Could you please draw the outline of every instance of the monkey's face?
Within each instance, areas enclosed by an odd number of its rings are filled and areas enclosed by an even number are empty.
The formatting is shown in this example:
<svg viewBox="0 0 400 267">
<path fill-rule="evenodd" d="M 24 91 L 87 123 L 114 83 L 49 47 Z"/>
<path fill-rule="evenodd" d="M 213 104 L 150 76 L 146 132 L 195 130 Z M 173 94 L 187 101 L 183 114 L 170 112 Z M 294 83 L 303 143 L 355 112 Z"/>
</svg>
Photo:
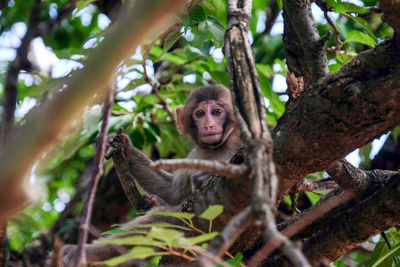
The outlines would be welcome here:
<svg viewBox="0 0 400 267">
<path fill-rule="evenodd" d="M 193 111 L 192 116 L 194 123 L 197 129 L 197 137 L 199 142 L 205 145 L 212 145 L 210 146 L 218 145 L 222 140 L 224 132 L 224 128 L 225 122 L 227 118 L 227 112 L 223 105 L 219 102 L 215 100 L 209 100 L 200 102 L 196 105 Z"/>
</svg>

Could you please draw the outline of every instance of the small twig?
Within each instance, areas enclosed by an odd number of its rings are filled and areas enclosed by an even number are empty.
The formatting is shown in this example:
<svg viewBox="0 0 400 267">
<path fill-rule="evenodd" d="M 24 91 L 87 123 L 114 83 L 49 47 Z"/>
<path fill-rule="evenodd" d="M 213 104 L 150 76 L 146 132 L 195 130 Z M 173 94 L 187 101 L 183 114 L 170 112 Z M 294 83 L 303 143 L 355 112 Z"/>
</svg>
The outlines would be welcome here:
<svg viewBox="0 0 400 267">
<path fill-rule="evenodd" d="M 337 48 L 335 47 L 328 47 L 327 50 L 327 52 L 334 53 L 341 55 L 347 55 L 353 57 L 357 56 L 358 54 L 356 52 L 344 50 L 337 50 Z"/>
<path fill-rule="evenodd" d="M 7 221 L 0 220 L 0 266 L 4 266 L 6 265 L 7 257 Z"/>
<path fill-rule="evenodd" d="M 322 1 L 315 1 L 315 2 L 320 8 L 324 13 L 324 16 L 328 23 L 334 30 L 335 34 L 335 38 L 336 42 L 335 51 L 339 52 L 341 47 L 342 43 L 340 40 L 340 32 L 333 21 L 332 20 L 329 16 L 328 13 L 328 11 L 333 11 L 333 9 L 326 3 Z"/>
<path fill-rule="evenodd" d="M 328 178 L 316 181 L 308 179 L 304 179 L 298 182 L 290 189 L 289 194 L 292 194 L 300 192 L 311 192 L 315 190 L 327 190 L 334 189 L 338 187 L 338 184 L 335 182 L 330 178 Z"/>
<path fill-rule="evenodd" d="M 99 180 L 103 173 L 103 165 L 106 146 L 108 129 L 109 119 L 111 113 L 113 102 L 113 87 L 115 87 L 111 85 L 106 94 L 104 103 L 103 120 L 99 137 L 97 144 L 97 151 L 95 161 L 95 167 L 93 171 L 90 187 L 88 191 L 88 197 L 86 201 L 82 216 L 82 222 L 80 232 L 78 247 L 78 252 L 77 256 L 75 260 L 76 266 L 86 266 L 86 256 L 85 247 L 88 237 L 88 233 L 90 225 L 91 215 L 93 207 L 94 200 Z"/>
<path fill-rule="evenodd" d="M 195 261 L 196 259 L 195 257 L 191 257 L 183 252 L 178 252 L 172 249 L 167 249 L 167 252 L 171 255 L 177 256 L 187 260 L 190 262 Z"/>
<path fill-rule="evenodd" d="M 154 169 L 158 169 L 175 170 L 180 169 L 199 170 L 218 175 L 233 179 L 236 179 L 245 176 L 247 173 L 247 166 L 236 165 L 225 162 L 213 160 L 189 159 L 173 159 L 171 160 L 159 160 L 151 164 L 150 167 Z"/>
<path fill-rule="evenodd" d="M 202 256 L 203 256 L 202 259 L 207 258 L 207 260 L 207 261 L 205 260 L 199 261 L 200 266 L 215 266 L 215 262 L 216 263 L 225 267 L 231 267 L 231 265 L 225 262 L 219 257 L 213 254 L 208 251 L 201 249 L 193 248 L 194 251 L 198 254 Z M 209 260 L 211 260 L 211 262 L 208 261 Z"/>
<path fill-rule="evenodd" d="M 160 39 L 164 39 L 169 33 L 175 30 L 177 26 L 181 25 L 182 22 L 179 20 L 174 24 L 172 25 L 168 28 L 160 35 L 156 38 L 154 39 L 152 43 L 146 46 L 144 51 L 142 64 L 143 68 L 143 72 L 145 81 L 152 87 L 152 94 L 154 94 L 163 106 L 165 110 L 169 115 L 172 121 L 175 121 L 175 117 L 173 113 L 166 102 L 161 96 L 159 93 L 160 88 L 159 87 L 159 86 L 154 83 L 148 75 L 146 67 L 146 62 L 151 49 L 155 44 L 156 40 Z"/>
<path fill-rule="evenodd" d="M 61 267 L 62 265 L 62 250 L 64 245 L 61 239 L 57 236 L 56 236 L 54 240 L 54 249 L 53 262 L 53 266 L 56 267 Z"/>
<path fill-rule="evenodd" d="M 265 27 L 264 31 L 259 34 L 255 37 L 253 41 L 253 45 L 263 36 L 270 34 L 272 28 L 280 12 L 277 0 L 273 0 L 269 2 L 266 13 L 266 18 Z"/>
</svg>

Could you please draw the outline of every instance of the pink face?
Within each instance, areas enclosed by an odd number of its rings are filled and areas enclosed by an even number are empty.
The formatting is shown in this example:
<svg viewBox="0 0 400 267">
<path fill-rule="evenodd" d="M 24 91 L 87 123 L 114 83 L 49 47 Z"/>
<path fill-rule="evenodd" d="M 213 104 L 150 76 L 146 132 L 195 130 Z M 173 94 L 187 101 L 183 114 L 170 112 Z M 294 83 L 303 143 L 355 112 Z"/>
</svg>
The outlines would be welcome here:
<svg viewBox="0 0 400 267">
<path fill-rule="evenodd" d="M 210 145 L 218 144 L 221 140 L 223 136 L 224 130 L 224 125 L 226 118 L 226 111 L 222 105 L 218 101 L 212 100 L 199 102 L 192 113 L 192 117 L 196 126 L 198 133 L 198 141 L 203 144 Z"/>
</svg>

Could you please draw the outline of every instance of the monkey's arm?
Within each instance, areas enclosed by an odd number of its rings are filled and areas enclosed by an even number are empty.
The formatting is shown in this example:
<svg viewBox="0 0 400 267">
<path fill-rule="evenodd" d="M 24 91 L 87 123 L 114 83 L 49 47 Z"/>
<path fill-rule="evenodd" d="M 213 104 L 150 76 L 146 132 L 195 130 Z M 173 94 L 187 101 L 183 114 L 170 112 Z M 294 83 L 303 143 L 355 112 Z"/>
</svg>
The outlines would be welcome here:
<svg viewBox="0 0 400 267">
<path fill-rule="evenodd" d="M 123 178 L 130 179 L 134 178 L 146 192 L 153 194 L 160 198 L 169 204 L 174 205 L 179 204 L 182 199 L 190 193 L 190 179 L 185 177 L 186 176 L 184 172 L 178 172 L 175 178 L 172 174 L 162 170 L 153 170 L 149 165 L 153 162 L 144 154 L 133 146 L 128 136 L 119 132 L 118 134 L 110 139 L 106 157 L 113 157 L 114 165 L 119 175 L 124 175 Z M 113 156 L 120 153 L 123 153 L 124 157 L 124 161 L 118 160 Z"/>
</svg>

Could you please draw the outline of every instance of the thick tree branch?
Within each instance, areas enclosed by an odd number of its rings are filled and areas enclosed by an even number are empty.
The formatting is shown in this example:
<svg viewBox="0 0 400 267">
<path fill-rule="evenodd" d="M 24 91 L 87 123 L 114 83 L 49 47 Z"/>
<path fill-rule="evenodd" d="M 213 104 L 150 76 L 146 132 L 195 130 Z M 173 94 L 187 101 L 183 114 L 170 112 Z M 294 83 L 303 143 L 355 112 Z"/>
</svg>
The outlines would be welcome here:
<svg viewBox="0 0 400 267">
<path fill-rule="evenodd" d="M 297 76 L 301 76 L 305 77 L 306 84 L 314 83 L 329 73 L 326 52 L 324 47 L 325 37 L 321 39 L 317 30 L 312 14 L 309 0 L 283 0 L 284 32 L 284 43 L 288 64 L 289 70 Z"/>
<path fill-rule="evenodd" d="M 280 178 L 280 184 L 279 195 L 281 196 L 306 174 L 326 169 L 333 162 L 342 158 L 355 149 L 371 141 L 391 129 L 400 123 L 400 68 L 400 52 L 391 39 L 370 50 L 362 53 L 336 73 L 328 76 L 316 84 L 294 102 L 290 109 L 279 120 L 273 134 L 275 152 L 274 156 Z"/>
<path fill-rule="evenodd" d="M 350 201 L 331 210 L 323 217 L 314 222 L 293 238 L 298 239 L 303 239 L 303 251 L 312 264 L 316 264 L 324 260 L 330 262 L 347 253 L 370 237 L 398 224 L 400 217 L 400 209 L 398 205 L 400 198 L 400 174 L 396 172 L 378 171 L 369 171 L 370 184 L 368 189 L 362 194 Z M 288 262 L 282 256 L 268 260 L 266 266 L 287 266 Z M 341 190 L 334 190 L 338 192 Z"/>
<path fill-rule="evenodd" d="M 374 171 L 363 171 L 353 166 L 345 160 L 341 160 L 336 162 L 329 167 L 328 172 L 332 177 L 332 179 L 336 181 L 346 189 L 342 194 L 341 190 L 336 190 L 330 193 L 314 206 L 295 217 L 279 225 L 283 235 L 290 237 L 298 233 L 336 207 L 354 198 L 357 194 L 360 196 L 371 190 L 370 187 L 376 187 L 376 183 L 381 183 L 388 177 L 399 174 L 395 172 L 378 170 Z M 254 258 L 266 257 L 279 246 L 279 242 L 272 243 L 268 242 L 259 250 L 257 252 Z"/>
</svg>

